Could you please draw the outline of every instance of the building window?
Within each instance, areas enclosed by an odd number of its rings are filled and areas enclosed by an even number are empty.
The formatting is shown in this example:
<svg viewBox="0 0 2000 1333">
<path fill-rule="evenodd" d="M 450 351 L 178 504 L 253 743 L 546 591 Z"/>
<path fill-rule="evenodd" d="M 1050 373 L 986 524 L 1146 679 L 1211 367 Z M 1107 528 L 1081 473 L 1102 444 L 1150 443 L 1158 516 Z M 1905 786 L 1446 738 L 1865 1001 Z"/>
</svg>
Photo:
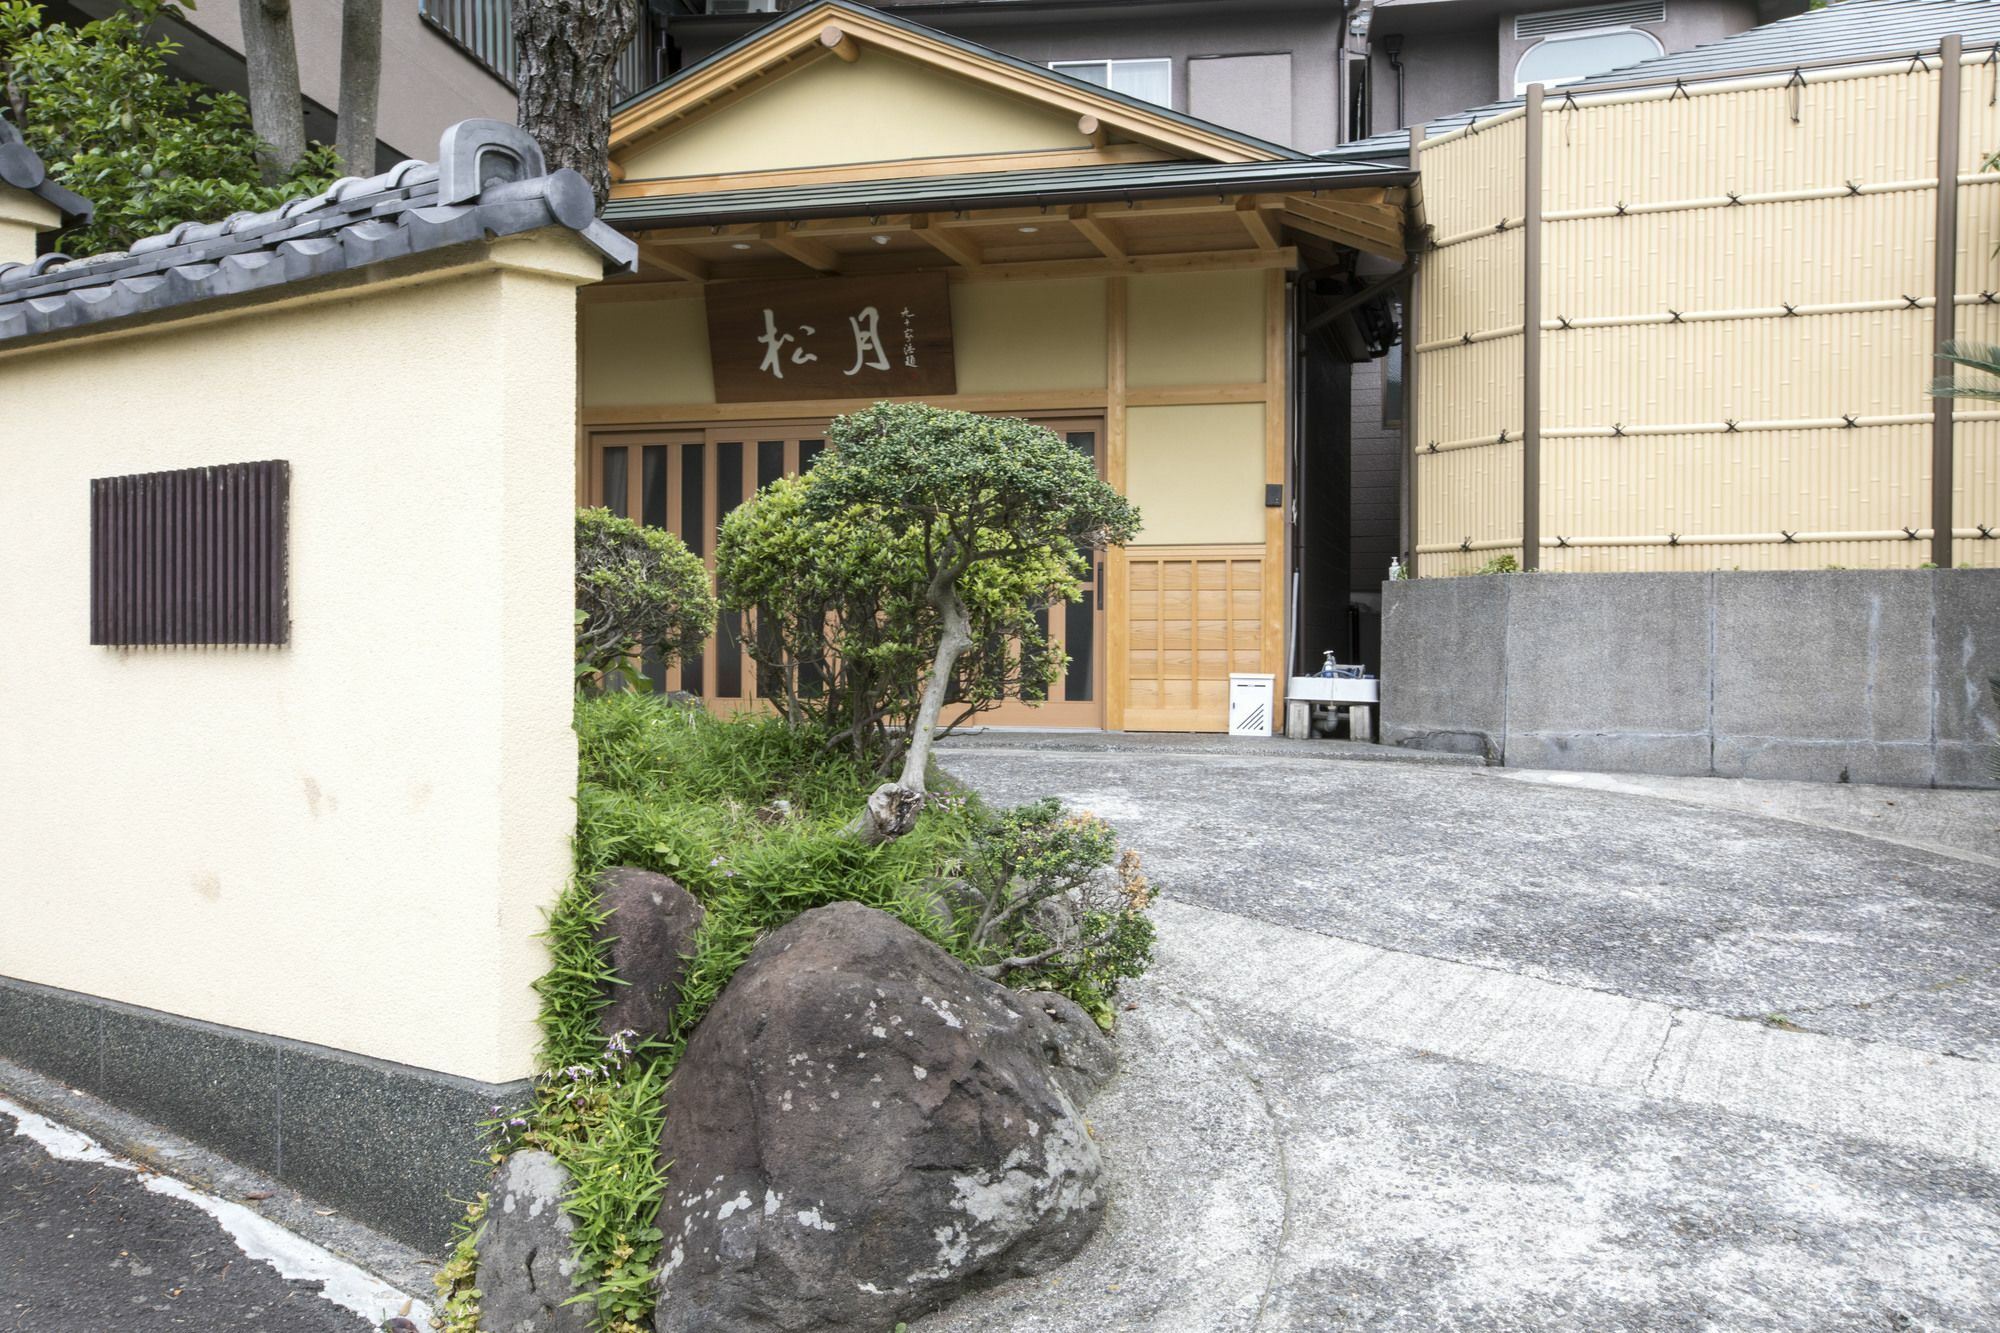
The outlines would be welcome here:
<svg viewBox="0 0 2000 1333">
<path fill-rule="evenodd" d="M 1050 68 L 1057 72 L 1113 91 L 1168 107 L 1172 106 L 1172 62 L 1168 59 L 1134 59 L 1128 60 L 1078 61 L 1051 62 Z"/>
<path fill-rule="evenodd" d="M 1532 83 L 1554 88 L 1664 54 L 1661 42 L 1643 30 L 1626 27 L 1569 33 L 1548 37 L 1524 53 L 1516 67 L 1514 92 L 1521 93 Z"/>
<path fill-rule="evenodd" d="M 1404 386 L 1403 359 L 1403 346 L 1400 342 L 1391 346 L 1380 362 L 1382 376 L 1381 423 L 1384 430 L 1399 430 L 1402 425 Z"/>
</svg>

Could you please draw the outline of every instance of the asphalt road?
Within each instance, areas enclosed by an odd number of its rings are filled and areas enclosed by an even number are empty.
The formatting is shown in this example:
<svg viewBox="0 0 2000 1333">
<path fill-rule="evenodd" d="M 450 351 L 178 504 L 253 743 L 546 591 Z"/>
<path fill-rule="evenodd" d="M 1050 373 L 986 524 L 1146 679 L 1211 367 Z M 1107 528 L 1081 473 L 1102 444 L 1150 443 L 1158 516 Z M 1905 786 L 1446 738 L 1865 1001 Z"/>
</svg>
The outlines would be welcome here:
<svg viewBox="0 0 2000 1333">
<path fill-rule="evenodd" d="M 146 1190 L 142 1175 L 90 1162 L 57 1159 L 30 1137 L 15 1133 L 16 1120 L 0 1111 L 0 1329 L 8 1333 L 151 1333 L 251 1329 L 275 1333 L 370 1333 L 371 1323 L 319 1298 L 317 1283 L 284 1280 L 272 1267 L 246 1257 L 212 1217 L 186 1202 Z"/>
</svg>

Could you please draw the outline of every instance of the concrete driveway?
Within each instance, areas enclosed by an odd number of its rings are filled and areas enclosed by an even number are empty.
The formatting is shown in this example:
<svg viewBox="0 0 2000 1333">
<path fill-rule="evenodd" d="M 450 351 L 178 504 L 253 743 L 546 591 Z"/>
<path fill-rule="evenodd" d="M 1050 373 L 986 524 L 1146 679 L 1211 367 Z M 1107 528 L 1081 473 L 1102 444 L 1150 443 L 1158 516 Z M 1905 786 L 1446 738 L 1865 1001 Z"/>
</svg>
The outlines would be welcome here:
<svg viewBox="0 0 2000 1333">
<path fill-rule="evenodd" d="M 1118 1182 L 1106 1225 L 1079 1260 L 1045 1280 L 1014 1282 L 914 1325 L 921 1333 L 1378 1329 L 1751 1330 L 2000 1329 L 2000 796 L 1856 788 L 1783 800 L 1776 784 L 1725 784 L 1692 791 L 1525 781 L 1495 770 L 1299 758 L 1280 748 L 1190 753 L 991 738 L 944 751 L 945 767 L 1003 804 L 1053 793 L 1114 820 L 1163 888 L 1158 966 L 1128 997 L 1121 1075 L 1091 1113 Z M 1897 841 L 1826 827 L 1828 822 L 1920 832 Z"/>
</svg>

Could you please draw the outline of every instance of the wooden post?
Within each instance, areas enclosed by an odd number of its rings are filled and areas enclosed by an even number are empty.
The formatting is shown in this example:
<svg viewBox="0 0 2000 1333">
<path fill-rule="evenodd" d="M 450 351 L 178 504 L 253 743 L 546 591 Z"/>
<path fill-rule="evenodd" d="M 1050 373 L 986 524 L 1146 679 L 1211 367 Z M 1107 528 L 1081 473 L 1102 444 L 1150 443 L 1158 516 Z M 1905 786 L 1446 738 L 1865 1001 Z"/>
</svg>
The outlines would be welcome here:
<svg viewBox="0 0 2000 1333">
<path fill-rule="evenodd" d="M 1401 542 L 1404 568 L 1412 579 L 1418 574 L 1418 513 L 1419 491 L 1417 483 L 1417 345 L 1418 339 L 1421 260 L 1413 250 L 1410 276 L 1405 284 L 1402 354 L 1402 400 L 1400 414 L 1402 445 L 1401 470 Z M 1416 172 L 1425 129 L 1421 122 L 1410 127 L 1409 161 L 1412 172 Z"/>
<path fill-rule="evenodd" d="M 1534 83 L 1527 88 L 1525 101 L 1523 349 L 1522 413 L 1522 570 L 1536 570 L 1540 566 L 1541 322 L 1541 255 L 1543 87 Z"/>
<path fill-rule="evenodd" d="M 1957 279 L 1958 160 L 1960 151 L 1961 69 L 1962 37 L 1954 33 L 1942 39 L 1940 55 L 1935 242 L 1935 287 L 1934 334 L 1937 351 L 1955 337 L 1955 303 Z M 1932 430 L 1931 561 L 1942 569 L 1954 564 L 1955 400 L 1934 397 Z"/>
<path fill-rule="evenodd" d="M 1289 442 L 1287 332 L 1290 320 L 1290 274 L 1278 268 L 1265 271 L 1265 484 L 1278 487 L 1282 504 L 1277 507 L 1266 506 L 1262 590 L 1264 622 L 1261 655 L 1262 669 L 1275 674 L 1271 713 L 1274 720 L 1281 717 L 1290 667 L 1286 657 L 1285 629 L 1287 621 L 1290 578 L 1287 563 L 1287 523 L 1291 500 L 1287 471 Z"/>
<path fill-rule="evenodd" d="M 1120 275 L 1106 280 L 1106 360 L 1105 480 L 1122 495 L 1127 491 L 1127 360 L 1128 280 Z M 1103 598 L 1105 629 L 1105 729 L 1124 731 L 1130 676 L 1129 649 L 1129 565 L 1124 547 L 1114 547 L 1107 550 L 1104 583 L 1099 595 Z"/>
</svg>

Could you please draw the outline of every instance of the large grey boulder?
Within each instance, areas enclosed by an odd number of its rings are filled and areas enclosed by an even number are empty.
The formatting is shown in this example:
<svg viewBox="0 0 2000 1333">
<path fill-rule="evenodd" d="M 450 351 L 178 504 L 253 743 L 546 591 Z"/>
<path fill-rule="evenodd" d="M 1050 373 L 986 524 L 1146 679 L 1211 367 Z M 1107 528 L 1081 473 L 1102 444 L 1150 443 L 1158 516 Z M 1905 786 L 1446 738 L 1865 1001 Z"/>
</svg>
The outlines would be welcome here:
<svg viewBox="0 0 2000 1333">
<path fill-rule="evenodd" d="M 1109 1071 L 1108 1048 L 1079 1010 L 1055 1020 L 1043 998 L 1019 995 L 976 975 L 894 918 L 851 902 L 809 911 L 761 942 L 699 1025 L 666 1092 L 661 1158 L 672 1163 L 660 1221 L 666 1258 L 659 1284 L 658 1333 L 732 1333 L 743 1330 L 879 1333 L 974 1286 L 1045 1270 L 1073 1254 L 1098 1224 L 1104 1200 L 1100 1159 L 1075 1100 Z"/>
<path fill-rule="evenodd" d="M 624 865 L 600 873 L 595 883 L 605 918 L 598 931 L 609 965 L 624 984 L 611 987 L 610 1001 L 600 1018 L 600 1029 L 607 1038 L 630 1029 L 642 1039 L 670 1037 L 674 1015 L 704 912 L 694 897 L 671 877 Z"/>
<path fill-rule="evenodd" d="M 519 1151 L 506 1158 L 490 1190 L 488 1214 L 477 1247 L 476 1285 L 481 1293 L 481 1333 L 593 1333 L 595 1306 L 592 1301 L 564 1304 L 579 1291 L 571 1282 L 577 1267 L 571 1239 L 575 1221 L 560 1207 L 571 1177 L 552 1155 L 539 1151 Z"/>
</svg>

